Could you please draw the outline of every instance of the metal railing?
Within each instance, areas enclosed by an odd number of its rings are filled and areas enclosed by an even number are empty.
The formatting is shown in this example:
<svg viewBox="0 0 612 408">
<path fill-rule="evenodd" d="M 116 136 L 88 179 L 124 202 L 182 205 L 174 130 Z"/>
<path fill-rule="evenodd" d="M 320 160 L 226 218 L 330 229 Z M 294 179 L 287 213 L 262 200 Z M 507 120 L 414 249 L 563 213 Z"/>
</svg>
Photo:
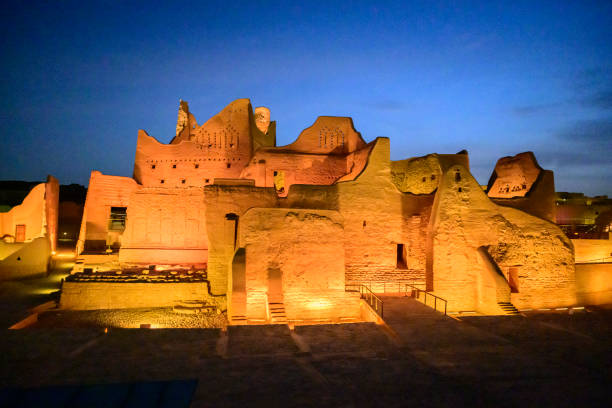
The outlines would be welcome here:
<svg viewBox="0 0 612 408">
<path fill-rule="evenodd" d="M 405 288 L 404 292 L 408 297 L 408 288 L 412 289 L 411 290 L 411 296 L 420 301 L 420 294 L 424 292 L 424 297 L 423 302 L 427 307 L 432 305 L 427 303 L 428 295 L 430 299 L 433 298 L 433 306 L 434 310 L 438 311 L 438 304 L 444 304 L 444 314 L 447 315 L 447 300 L 446 300 L 427 291 L 417 287 L 411 284 L 405 284 L 404 288 Z"/>
<path fill-rule="evenodd" d="M 382 318 L 384 314 L 384 305 L 382 300 L 377 296 L 374 293 L 369 287 L 363 284 L 346 284 L 345 287 L 345 291 L 350 292 L 360 292 L 360 298 L 365 300 L 372 309 Z"/>
</svg>

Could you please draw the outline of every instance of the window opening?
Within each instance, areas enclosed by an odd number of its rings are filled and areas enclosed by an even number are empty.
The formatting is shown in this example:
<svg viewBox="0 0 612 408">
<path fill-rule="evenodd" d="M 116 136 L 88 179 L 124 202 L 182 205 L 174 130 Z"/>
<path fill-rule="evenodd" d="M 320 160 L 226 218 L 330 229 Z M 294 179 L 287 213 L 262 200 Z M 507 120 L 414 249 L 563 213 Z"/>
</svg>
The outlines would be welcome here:
<svg viewBox="0 0 612 408">
<path fill-rule="evenodd" d="M 127 213 L 127 207 L 111 207 L 110 213 L 109 224 L 108 230 L 124 230 L 126 221 Z"/>
</svg>

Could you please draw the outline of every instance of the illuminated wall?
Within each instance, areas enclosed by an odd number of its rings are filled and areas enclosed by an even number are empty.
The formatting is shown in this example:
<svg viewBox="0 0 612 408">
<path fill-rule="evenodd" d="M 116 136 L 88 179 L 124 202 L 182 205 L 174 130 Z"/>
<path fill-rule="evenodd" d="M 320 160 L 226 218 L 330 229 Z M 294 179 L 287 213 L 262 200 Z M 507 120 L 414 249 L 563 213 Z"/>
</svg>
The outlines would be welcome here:
<svg viewBox="0 0 612 408">
<path fill-rule="evenodd" d="M 345 292 L 345 277 L 344 258 L 338 255 L 344 253 L 343 228 L 343 219 L 337 211 L 321 210 L 306 210 L 273 208 L 257 208 L 249 210 L 241 219 L 238 246 L 245 249 L 245 268 L 241 272 L 232 271 L 232 279 L 245 280 L 246 304 L 246 315 L 248 319 L 267 319 L 268 303 L 283 304 L 288 321 L 298 321 L 322 319 L 359 318 L 359 298 L 356 294 Z M 238 273 L 244 273 L 244 278 L 240 277 Z"/>
<path fill-rule="evenodd" d="M 429 265 L 433 279 L 434 292 L 447 299 L 452 310 L 477 310 L 477 306 L 482 300 L 479 294 L 484 265 L 478 259 L 477 252 L 479 248 L 485 248 L 508 282 L 511 269 L 517 280 L 516 291 L 511 294 L 514 305 L 519 308 L 527 308 L 572 305 L 576 303 L 573 248 L 570 241 L 555 224 L 515 209 L 497 205 L 490 200 L 473 177 L 462 165 L 453 166 L 444 174 L 436 196 L 431 222 L 432 252 Z"/>
<path fill-rule="evenodd" d="M 15 206 L 5 213 L 0 213 L 0 237 L 4 237 L 0 244 L 0 279 L 10 279 L 46 273 L 51 252 L 55 249 L 57 242 L 58 203 L 59 195 L 59 185 L 58 180 L 48 175 L 47 182 L 36 185 L 28 194 L 20 205 Z"/>
<path fill-rule="evenodd" d="M 240 99 L 231 103 L 219 113 L 199 127 L 194 116 L 189 112 L 190 121 L 180 124 L 188 110 L 186 102 L 182 102 L 179 111 L 179 123 L 177 127 L 177 135 L 170 144 L 161 144 L 141 129 L 138 134 L 134 171 L 135 181 L 146 187 L 172 188 L 176 187 L 203 186 L 212 183 L 215 178 L 238 178 L 252 156 L 255 140 L 259 141 L 259 146 L 272 146 L 275 139 L 272 129 L 269 129 L 270 135 L 263 134 L 258 128 L 254 119 L 249 99 Z"/>
<path fill-rule="evenodd" d="M 555 223 L 556 215 L 556 197 L 554 183 L 554 175 L 552 171 L 541 168 L 532 152 L 524 152 L 511 157 L 504 157 L 498 160 L 487 187 L 487 195 L 496 203 L 502 205 L 519 209 L 528 213 Z"/>
<path fill-rule="evenodd" d="M 397 161 L 390 161 L 390 140 L 382 137 L 366 144 L 349 118 L 320 117 L 290 145 L 275 147 L 275 125 L 267 108 L 252 108 L 247 98 L 235 101 L 200 126 L 184 101 L 180 103 L 176 134 L 170 144 L 162 144 L 143 131 L 139 131 L 133 179 L 92 173 L 81 230 L 80 247 L 102 250 L 111 242 L 120 243 L 119 260 L 122 264 L 206 264 L 211 294 L 228 297 L 230 314 L 264 322 L 269 316 L 270 293 L 282 303 L 289 320 L 350 317 L 359 311 L 358 302 L 343 290 L 345 284 L 364 283 L 373 285 L 406 283 L 421 284 L 449 301 L 449 311 L 476 310 L 486 313 L 501 313 L 498 303 L 511 301 L 519 308 L 570 305 L 576 303 L 573 246 L 557 226 L 548 221 L 554 209 L 554 184 L 552 173 L 541 169 L 530 152 L 499 160 L 486 194 L 470 174 L 468 153 L 437 154 Z M 110 230 L 112 209 L 125 208 L 125 227 L 120 231 Z"/>
<path fill-rule="evenodd" d="M 116 230 L 109 228 L 112 207 L 123 208 L 128 207 L 131 194 L 139 188 L 138 184 L 131 178 L 125 177 L 105 175 L 98 171 L 92 171 L 87 193 L 77 248 L 78 253 L 85 251 L 103 251 L 109 246 L 117 246 L 121 244 L 122 229 Z"/>
<path fill-rule="evenodd" d="M 204 197 L 202 189 L 194 188 L 172 189 L 144 188 L 133 192 L 130 196 L 130 202 L 127 213 L 126 227 L 122 237 L 122 244 L 119 256 L 120 262 L 129 263 L 162 264 L 206 264 L 208 257 L 208 235 L 206 230 Z"/>
<path fill-rule="evenodd" d="M 612 262 L 612 239 L 571 239 L 575 249 L 575 263 Z"/>
</svg>

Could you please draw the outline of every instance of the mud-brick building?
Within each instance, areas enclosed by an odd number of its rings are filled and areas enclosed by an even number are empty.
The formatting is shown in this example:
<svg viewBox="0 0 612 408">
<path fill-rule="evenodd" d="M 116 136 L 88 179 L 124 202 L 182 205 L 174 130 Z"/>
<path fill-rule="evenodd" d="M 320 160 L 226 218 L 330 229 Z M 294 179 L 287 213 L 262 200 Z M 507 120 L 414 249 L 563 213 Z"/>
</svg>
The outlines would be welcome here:
<svg viewBox="0 0 612 408">
<path fill-rule="evenodd" d="M 321 320 L 348 321 L 360 318 L 358 294 L 345 291 L 347 285 L 364 284 L 373 289 L 410 282 L 448 300 L 448 311 L 477 311 L 483 313 L 505 313 L 500 305 L 511 303 L 518 308 L 570 306 L 576 304 L 573 244 L 551 220 L 554 209 L 554 183 L 551 172 L 540 169 L 531 153 L 503 159 L 486 190 L 470 175 L 468 153 L 437 154 L 391 162 L 389 138 L 378 138 L 366 143 L 349 117 L 320 117 L 290 145 L 276 146 L 275 125 L 267 108 L 252 108 L 248 99 L 239 99 L 200 126 L 185 101 L 180 103 L 176 135 L 168 145 L 139 130 L 133 178 L 105 175 L 95 171 L 91 175 L 78 246 L 82 262 L 77 271 L 147 273 L 179 266 L 199 273 L 200 278 L 191 296 L 226 311 L 231 323 L 275 321 L 275 310 L 295 323 Z M 64 307 L 73 308 L 167 306 L 188 296 L 181 289 L 172 287 L 148 297 L 146 284 L 139 281 L 143 285 L 137 297 L 108 292 L 129 290 L 129 284 L 106 286 L 100 283 L 68 282 L 61 297 Z"/>
</svg>

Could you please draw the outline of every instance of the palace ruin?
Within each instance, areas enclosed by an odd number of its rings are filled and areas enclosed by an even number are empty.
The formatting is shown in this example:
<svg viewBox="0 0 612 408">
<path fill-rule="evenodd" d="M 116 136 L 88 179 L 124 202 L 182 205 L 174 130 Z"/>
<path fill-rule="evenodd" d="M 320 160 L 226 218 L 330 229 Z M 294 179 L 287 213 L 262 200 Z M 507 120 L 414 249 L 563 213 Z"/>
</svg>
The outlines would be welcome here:
<svg viewBox="0 0 612 408">
<path fill-rule="evenodd" d="M 487 314 L 504 314 L 522 309 L 571 306 L 577 303 L 573 244 L 554 222 L 555 196 L 553 172 L 541 169 L 531 152 L 500 159 L 487 188 L 479 185 L 470 173 L 468 153 L 436 154 L 396 161 L 390 159 L 390 139 L 382 137 L 366 142 L 348 117 L 320 117 L 290 145 L 276 146 L 276 125 L 266 107 L 252 109 L 249 99 L 238 99 L 200 126 L 185 101 L 180 102 L 176 134 L 168 145 L 139 130 L 133 178 L 91 173 L 78 244 L 78 260 L 74 272 L 63 285 L 60 307 L 68 309 L 102 309 L 185 305 L 226 312 L 230 324 L 340 322 L 364 319 L 359 294 L 346 289 L 360 284 L 372 289 L 413 285 L 447 300 L 449 312 L 472 311 Z"/>
</svg>

